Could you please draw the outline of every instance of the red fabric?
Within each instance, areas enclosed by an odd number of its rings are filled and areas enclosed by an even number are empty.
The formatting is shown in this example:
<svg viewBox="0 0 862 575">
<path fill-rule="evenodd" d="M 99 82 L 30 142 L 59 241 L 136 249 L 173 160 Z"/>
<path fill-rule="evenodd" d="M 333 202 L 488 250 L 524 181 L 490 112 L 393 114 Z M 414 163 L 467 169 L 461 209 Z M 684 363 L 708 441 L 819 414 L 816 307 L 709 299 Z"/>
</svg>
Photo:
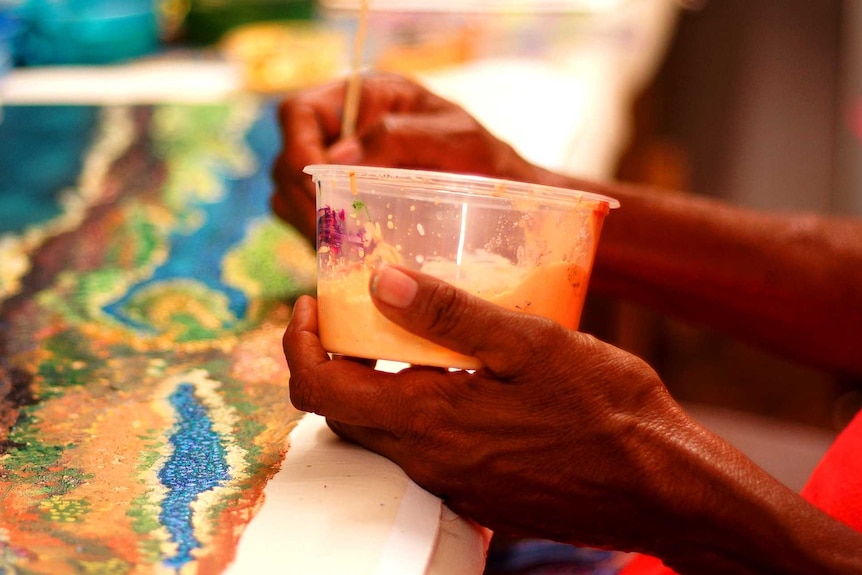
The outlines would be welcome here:
<svg viewBox="0 0 862 575">
<path fill-rule="evenodd" d="M 676 573 L 665 566 L 659 559 L 645 555 L 636 555 L 622 570 L 619 575 L 673 575 Z"/>
<path fill-rule="evenodd" d="M 814 471 L 802 491 L 802 496 L 830 515 L 852 527 L 858 531 L 862 531 L 862 411 L 854 419 L 841 433 Z"/>
<path fill-rule="evenodd" d="M 833 517 L 849 525 L 858 531 L 862 531 L 862 411 L 854 419 L 839 435 L 815 469 L 801 493 L 803 497 Z M 675 572 L 664 566 L 660 560 L 644 555 L 638 555 L 621 571 L 620 575 L 674 575 Z"/>
</svg>

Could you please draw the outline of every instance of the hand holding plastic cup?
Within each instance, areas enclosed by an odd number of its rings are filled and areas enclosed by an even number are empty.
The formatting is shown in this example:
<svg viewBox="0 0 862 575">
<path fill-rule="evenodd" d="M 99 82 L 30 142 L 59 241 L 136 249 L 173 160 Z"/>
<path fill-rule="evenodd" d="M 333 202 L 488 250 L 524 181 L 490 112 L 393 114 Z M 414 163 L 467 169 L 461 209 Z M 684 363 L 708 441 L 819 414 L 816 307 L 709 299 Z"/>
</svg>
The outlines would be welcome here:
<svg viewBox="0 0 862 575">
<path fill-rule="evenodd" d="M 352 356 L 450 368 L 476 369 L 482 366 L 476 358 L 461 355 L 410 333 L 388 320 L 375 307 L 368 292 L 372 270 L 382 263 L 397 264 L 430 274 L 505 308 L 543 316 L 576 330 L 585 300 L 589 278 L 604 217 L 620 204 L 612 198 L 588 192 L 474 176 L 437 172 L 340 165 L 310 165 L 303 170 L 312 176 L 317 190 L 318 323 L 321 342 L 328 352 Z"/>
</svg>

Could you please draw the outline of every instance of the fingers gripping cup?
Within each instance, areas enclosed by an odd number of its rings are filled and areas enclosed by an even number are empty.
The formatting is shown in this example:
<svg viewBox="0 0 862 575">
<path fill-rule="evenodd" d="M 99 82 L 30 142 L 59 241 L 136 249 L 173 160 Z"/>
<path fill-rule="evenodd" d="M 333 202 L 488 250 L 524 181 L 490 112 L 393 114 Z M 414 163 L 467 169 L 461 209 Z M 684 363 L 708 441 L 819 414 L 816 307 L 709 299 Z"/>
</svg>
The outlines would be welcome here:
<svg viewBox="0 0 862 575">
<path fill-rule="evenodd" d="M 303 170 L 312 176 L 317 192 L 318 321 L 320 340 L 327 351 L 351 356 L 433 366 L 470 369 L 482 367 L 478 359 L 459 354 L 407 332 L 384 317 L 375 307 L 368 292 L 372 270 L 382 263 L 397 264 L 427 273 L 508 309 L 544 316 L 574 330 L 578 326 L 602 223 L 609 210 L 620 205 L 612 198 L 580 191 L 450 173 L 337 165 L 310 165 Z"/>
</svg>

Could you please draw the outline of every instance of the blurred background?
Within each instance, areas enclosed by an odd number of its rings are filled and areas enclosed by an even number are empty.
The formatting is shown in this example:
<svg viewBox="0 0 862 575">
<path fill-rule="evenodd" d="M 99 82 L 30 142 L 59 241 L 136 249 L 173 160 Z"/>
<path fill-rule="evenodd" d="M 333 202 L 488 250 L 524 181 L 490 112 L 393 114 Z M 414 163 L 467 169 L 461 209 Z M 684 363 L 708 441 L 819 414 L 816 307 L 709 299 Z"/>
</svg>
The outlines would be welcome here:
<svg viewBox="0 0 862 575">
<path fill-rule="evenodd" d="M 617 168 L 618 177 L 721 198 L 755 208 L 774 210 L 802 210 L 862 216 L 862 116 L 862 3 L 841 0 L 768 2 L 761 0 L 725 0 L 703 3 L 699 9 L 682 11 L 667 51 L 652 81 L 638 96 L 633 108 L 635 129 Z M 832 432 L 843 427 L 862 404 L 862 381 L 813 370 L 735 342 L 723 336 L 654 317 L 642 310 L 620 305 L 615 334 L 605 334 L 653 361 L 678 398 L 759 414 Z"/>
<path fill-rule="evenodd" d="M 853 0 L 699 0 L 574 0 L 520 1 L 370 0 L 367 43 L 362 54 L 363 67 L 410 73 L 461 104 L 531 160 L 554 169 L 586 177 L 615 178 L 652 184 L 680 193 L 703 194 L 757 208 L 862 215 L 862 4 Z M 185 65 L 173 76 L 164 68 L 133 87 L 180 96 L 179 91 L 245 91 L 276 99 L 293 90 L 335 78 L 347 71 L 357 30 L 359 0 L 0 0 L 0 101 L 72 100 L 90 78 L 97 77 L 92 93 L 107 90 L 119 78 L 130 79 L 141 64 Z M 816 370 L 765 353 L 713 332 L 675 322 L 631 305 L 591 296 L 582 328 L 645 358 L 658 369 L 674 395 L 696 415 L 794 488 L 799 488 L 830 440 L 862 405 L 862 381 Z M 228 83 L 206 84 L 187 64 L 228 77 Z M 51 73 L 63 81 L 46 82 Z"/>
</svg>

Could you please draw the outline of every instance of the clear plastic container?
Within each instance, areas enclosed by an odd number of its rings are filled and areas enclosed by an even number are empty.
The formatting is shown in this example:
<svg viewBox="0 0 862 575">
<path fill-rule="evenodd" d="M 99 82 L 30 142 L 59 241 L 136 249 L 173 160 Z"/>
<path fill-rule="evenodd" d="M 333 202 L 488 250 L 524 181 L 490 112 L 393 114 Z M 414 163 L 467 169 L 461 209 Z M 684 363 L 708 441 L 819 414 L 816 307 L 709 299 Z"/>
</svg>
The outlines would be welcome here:
<svg viewBox="0 0 862 575">
<path fill-rule="evenodd" d="M 482 365 L 476 358 L 461 355 L 403 330 L 381 315 L 368 294 L 371 271 L 382 262 L 397 264 L 431 274 L 505 308 L 544 316 L 574 330 L 578 326 L 602 223 L 609 210 L 620 205 L 612 198 L 582 191 L 450 173 L 340 165 L 310 165 L 304 171 L 312 176 L 317 188 L 317 228 L 319 333 L 323 345 L 330 353 L 450 368 L 476 369 Z"/>
</svg>

